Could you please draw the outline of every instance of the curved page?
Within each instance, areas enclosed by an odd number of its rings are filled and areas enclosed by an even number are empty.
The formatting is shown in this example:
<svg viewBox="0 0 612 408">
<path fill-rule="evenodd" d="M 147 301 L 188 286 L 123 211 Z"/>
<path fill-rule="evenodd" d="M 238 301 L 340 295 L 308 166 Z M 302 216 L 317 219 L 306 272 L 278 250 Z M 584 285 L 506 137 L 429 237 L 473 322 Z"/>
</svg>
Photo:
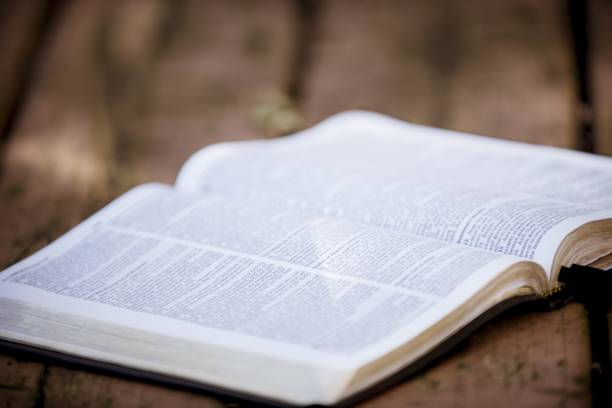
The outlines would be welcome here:
<svg viewBox="0 0 612 408">
<path fill-rule="evenodd" d="M 195 154 L 182 169 L 177 180 L 177 189 L 184 191 L 215 191 L 292 208 L 304 209 L 325 215 L 520 257 L 540 263 L 550 275 L 554 256 L 559 244 L 571 231 L 591 221 L 612 218 L 612 159 L 554 148 L 498 140 L 409 124 L 372 113 L 350 112 L 340 114 L 296 135 L 271 141 L 238 142 L 211 146 Z"/>
</svg>

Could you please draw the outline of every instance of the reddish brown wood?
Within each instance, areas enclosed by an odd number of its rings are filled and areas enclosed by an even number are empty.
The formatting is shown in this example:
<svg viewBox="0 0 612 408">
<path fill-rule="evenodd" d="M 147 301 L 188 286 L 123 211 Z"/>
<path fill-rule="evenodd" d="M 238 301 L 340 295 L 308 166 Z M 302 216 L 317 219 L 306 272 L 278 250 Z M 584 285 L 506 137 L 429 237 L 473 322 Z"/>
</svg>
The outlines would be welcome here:
<svg viewBox="0 0 612 408">
<path fill-rule="evenodd" d="M 366 403 L 362 407 L 446 406 L 461 407 L 486 406 L 493 404 L 500 407 L 523 406 L 544 407 L 555 406 L 578 407 L 589 406 L 590 397 L 589 390 L 589 350 L 584 343 L 588 329 L 584 311 L 580 305 L 573 304 L 563 309 L 551 312 L 518 314 L 499 319 L 483 328 L 471 337 L 465 346 L 418 376 Z"/>
<path fill-rule="evenodd" d="M 596 137 L 596 145 L 597 153 L 612 155 L 612 47 L 610 47 L 610 38 L 612 38 L 612 28 L 610 24 L 612 17 L 612 3 L 604 0 L 589 1 L 589 30 L 591 45 L 590 60 L 592 64 L 592 69 L 589 73 L 593 95 L 594 129 Z"/>
<path fill-rule="evenodd" d="M 0 60 L 0 129 L 4 128 L 10 112 L 16 101 L 17 95 L 23 85 L 27 68 L 28 61 L 32 55 L 38 32 L 41 26 L 46 4 L 45 0 L 25 0 L 20 2 L 3 2 L 0 6 Z"/>
<path fill-rule="evenodd" d="M 202 147 L 215 142 L 277 135 L 293 125 L 291 114 L 282 104 L 292 56 L 293 35 L 291 3 L 273 0 L 261 2 L 240 1 L 229 4 L 217 1 L 189 1 L 171 5 L 165 2 L 131 2 L 113 9 L 107 36 L 103 37 L 101 47 L 104 60 L 101 70 L 108 87 L 105 101 L 114 131 L 122 136 L 115 148 L 120 161 L 129 161 L 127 171 L 136 178 L 128 183 L 151 181 L 172 183 L 180 167 L 189 156 Z M 147 32 L 142 40 L 134 32 L 140 28 Z"/>
<path fill-rule="evenodd" d="M 43 364 L 36 362 L 25 362 L 6 355 L 0 355 L 0 405 L 8 407 L 29 407 L 34 406 L 41 398 L 41 380 L 44 374 Z"/>
<path fill-rule="evenodd" d="M 275 135 L 296 126 L 297 118 L 284 92 L 293 51 L 293 11 L 288 2 L 172 2 L 150 1 L 106 2 L 80 1 L 70 2 L 54 32 L 16 130 L 8 144 L 0 187 L 0 259 L 3 266 L 20 258 L 53 239 L 128 187 L 143 181 L 172 181 L 181 163 L 196 149 L 214 141 Z M 304 99 L 300 101 L 307 125 L 338 110 L 358 107 L 372 109 L 422 123 L 541 143 L 573 146 L 573 82 L 560 0 L 493 2 L 472 0 L 466 3 L 397 2 L 323 2 L 319 10 L 321 21 L 312 57 L 304 73 Z M 466 346 L 415 378 L 366 403 L 371 406 L 436 405 L 549 405 L 588 406 L 588 342 L 584 311 L 576 304 L 555 312 L 520 314 L 496 321 L 470 338 Z M 191 406 L 216 406 L 220 403 L 197 395 L 121 379 L 52 366 L 43 371 L 41 364 L 0 357 L 7 365 L 0 377 L 0 402 L 30 407 L 36 400 L 49 406 Z"/>
<path fill-rule="evenodd" d="M 69 22 L 70 26 L 60 24 L 42 58 L 31 88 L 31 93 L 25 104 L 17 125 L 6 146 L 0 186 L 2 197 L 0 208 L 2 219 L 0 227 L 0 259 L 3 266 L 32 251 L 79 221 L 109 197 L 110 175 L 108 170 L 113 164 L 108 145 L 113 140 L 104 108 L 100 101 L 102 83 L 95 70 L 96 62 L 90 57 L 91 49 L 85 38 L 92 33 L 92 18 L 102 12 L 90 3 L 79 5 L 81 18 L 72 18 L 70 10 L 60 23 Z"/>
<path fill-rule="evenodd" d="M 593 97 L 593 110 L 588 112 L 593 114 L 596 150 L 598 154 L 612 155 L 612 48 L 609 43 L 612 36 L 612 28 L 610 24 L 612 17 L 612 3 L 604 0 L 594 0 L 589 2 L 589 30 L 591 45 L 591 56 L 592 69 L 590 75 Z M 610 331 L 609 339 L 612 339 L 612 307 L 608 314 L 608 324 Z M 610 355 L 612 359 L 612 342 L 611 340 Z M 612 264 L 612 258 L 610 260 L 605 266 Z"/>
<path fill-rule="evenodd" d="M 291 54 L 293 14 L 291 4 L 276 0 L 238 3 L 189 1 L 183 2 L 142 1 L 106 2 L 90 0 L 67 2 L 50 36 L 17 126 L 6 145 L 0 185 L 0 263 L 3 267 L 29 254 L 54 239 L 121 192 L 138 183 L 151 180 L 172 182 L 182 162 L 197 149 L 214 141 L 275 135 L 278 131 L 279 102 L 283 97 Z M 205 397 L 124 380 L 51 366 L 44 372 L 41 365 L 0 356 L 3 373 L 0 377 L 0 403 L 4 405 L 33 406 L 35 401 L 41 406 L 170 406 L 219 406 Z"/>
<path fill-rule="evenodd" d="M 91 31 L 91 21 L 100 11 L 88 3 L 79 3 L 82 16 L 87 18 L 70 18 L 69 14 L 59 25 L 59 31 L 54 34 L 37 70 L 36 75 L 15 130 L 6 144 L 0 186 L 0 213 L 2 217 L 0 224 L 0 259 L 3 267 L 32 252 L 53 239 L 80 220 L 109 197 L 110 176 L 106 168 L 107 156 L 104 142 L 108 134 L 103 110 L 98 102 L 101 82 L 92 70 L 94 63 L 88 55 L 88 46 L 83 41 Z M 20 361 L 3 356 L 3 360 L 12 362 L 5 370 L 0 385 L 0 397 L 5 405 L 33 406 L 35 402 L 44 403 L 44 371 L 41 364 Z M 28 373 L 28 386 L 23 388 L 29 397 L 19 397 L 11 388 L 11 384 L 19 383 L 23 373 Z M 61 25 L 66 20 L 71 23 L 70 27 Z"/>
<path fill-rule="evenodd" d="M 492 2 L 477 0 L 458 2 L 380 1 L 375 3 L 339 0 L 323 2 L 319 11 L 321 20 L 306 85 L 302 106 L 307 123 L 311 123 L 338 111 L 355 108 L 370 109 L 420 123 L 531 142 L 570 147 L 575 145 L 574 93 L 575 85 L 563 1 L 534 1 Z M 419 376 L 369 402 L 364 406 L 477 406 L 494 404 L 498 406 L 588 406 L 590 402 L 589 388 L 590 352 L 586 317 L 581 306 L 572 305 L 564 309 L 548 313 L 525 313 L 498 321 L 471 337 L 466 348 L 453 354 Z"/>
<path fill-rule="evenodd" d="M 0 204 L 3 221 L 0 227 L 0 264 L 7 265 L 55 237 L 121 191 L 143 181 L 172 182 L 180 166 L 192 152 L 212 142 L 277 134 L 278 130 L 257 116 L 257 111 L 283 92 L 291 48 L 291 8 L 275 1 L 256 6 L 250 2 L 231 6 L 218 2 L 186 2 L 180 7 L 160 2 L 85 2 L 69 3 L 47 49 L 22 116 L 6 148 L 6 161 L 0 186 L 3 199 Z M 270 24 L 268 19 L 275 14 L 278 23 Z"/>
<path fill-rule="evenodd" d="M 52 407 L 74 408 L 81 407 L 111 407 L 115 408 L 142 407 L 158 407 L 213 408 L 226 406 L 219 401 L 194 393 L 133 381 L 59 367 L 50 367 L 46 376 L 44 390 L 45 406 Z"/>
<path fill-rule="evenodd" d="M 573 70 L 566 26 L 565 3 L 561 0 L 492 2 L 483 0 L 473 0 L 458 2 L 389 0 L 376 2 L 339 0 L 322 2 L 320 9 L 321 21 L 305 88 L 304 113 L 309 124 L 337 111 L 358 108 L 375 110 L 419 123 L 532 142 L 565 146 L 574 146 Z"/>
</svg>

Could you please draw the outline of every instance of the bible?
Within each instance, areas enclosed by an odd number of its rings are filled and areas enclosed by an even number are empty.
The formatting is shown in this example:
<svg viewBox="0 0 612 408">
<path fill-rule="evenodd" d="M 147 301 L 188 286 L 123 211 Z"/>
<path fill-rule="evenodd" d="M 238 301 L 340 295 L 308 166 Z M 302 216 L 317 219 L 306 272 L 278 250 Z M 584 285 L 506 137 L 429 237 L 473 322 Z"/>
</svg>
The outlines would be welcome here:
<svg viewBox="0 0 612 408">
<path fill-rule="evenodd" d="M 592 264 L 608 268 L 606 256 L 612 253 L 612 159 L 574 151 L 500 140 L 411 124 L 371 112 L 351 111 L 333 116 L 313 127 L 279 139 L 221 143 L 197 151 L 180 169 L 175 185 L 145 184 L 133 188 L 46 247 L 0 273 L 0 338 L 4 343 L 96 367 L 210 389 L 255 400 L 294 405 L 332 405 L 352 401 L 404 371 L 416 369 L 493 314 L 515 303 L 544 298 L 560 289 L 559 274 L 562 267 Z"/>
</svg>

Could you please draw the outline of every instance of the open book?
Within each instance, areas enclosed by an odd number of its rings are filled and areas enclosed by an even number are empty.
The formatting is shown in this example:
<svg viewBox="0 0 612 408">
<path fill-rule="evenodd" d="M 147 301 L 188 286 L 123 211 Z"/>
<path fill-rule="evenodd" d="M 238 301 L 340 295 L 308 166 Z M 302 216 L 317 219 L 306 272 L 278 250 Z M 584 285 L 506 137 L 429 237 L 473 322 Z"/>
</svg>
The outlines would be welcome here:
<svg viewBox="0 0 612 408">
<path fill-rule="evenodd" d="M 413 125 L 369 112 L 349 112 L 336 115 L 308 130 L 281 139 L 217 144 L 197 152 L 182 168 L 174 187 L 150 183 L 132 189 L 47 247 L 0 273 L 0 339 L 111 366 L 178 379 L 256 398 L 299 405 L 339 403 L 357 395 L 403 369 L 413 366 L 495 306 L 544 295 L 557 287 L 560 266 L 590 263 L 612 252 L 612 159 L 561 149 L 510 142 Z"/>
</svg>

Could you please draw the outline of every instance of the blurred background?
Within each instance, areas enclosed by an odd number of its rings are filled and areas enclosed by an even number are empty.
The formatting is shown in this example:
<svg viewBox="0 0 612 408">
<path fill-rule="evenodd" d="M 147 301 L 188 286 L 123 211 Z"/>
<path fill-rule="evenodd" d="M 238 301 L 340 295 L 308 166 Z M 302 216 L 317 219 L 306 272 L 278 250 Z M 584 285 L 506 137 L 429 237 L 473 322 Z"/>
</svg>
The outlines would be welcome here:
<svg viewBox="0 0 612 408">
<path fill-rule="evenodd" d="M 514 139 L 612 154 L 611 131 L 611 52 L 606 41 L 611 39 L 612 5 L 605 0 L 417 1 L 324 1 L 306 0 L 220 1 L 102 0 L 62 1 L 3 1 L 0 7 L 1 57 L 0 123 L 2 127 L 2 205 L 18 204 L 16 209 L 4 209 L 3 215 L 14 213 L 3 229 L 11 235 L 41 214 L 41 207 L 50 206 L 59 227 L 43 225 L 45 231 L 60 231 L 124 190 L 145 180 L 172 183 L 181 164 L 191 153 L 212 142 L 282 135 L 310 125 L 338 111 L 357 108 L 374 110 L 414 122 Z M 31 242 L 30 232 L 22 240 Z"/>
<path fill-rule="evenodd" d="M 417 123 L 608 154 L 612 153 L 612 92 L 611 2 L 603 0 L 419 1 L 278 0 L 246 1 L 77 0 L 69 1 L 29 0 L 0 3 L 0 123 L 2 130 L 1 187 L 4 240 L 25 228 L 18 246 L 32 240 L 32 231 L 20 220 L 39 217 L 42 199 L 52 208 L 56 226 L 48 220 L 42 223 L 45 231 L 60 231 L 126 189 L 145 180 L 172 183 L 181 164 L 197 149 L 218 141 L 280 136 L 311 125 L 332 114 L 347 109 L 370 109 Z"/>
<path fill-rule="evenodd" d="M 280 136 L 311 125 L 332 114 L 347 109 L 370 109 L 416 123 L 612 155 L 612 29 L 612 2 L 605 0 L 507 0 L 426 1 L 272 0 L 246 1 L 78 0 L 5 0 L 0 5 L 0 124 L 2 131 L 0 172 L 0 234 L 2 266 L 32 251 L 33 242 L 45 242 L 133 185 L 148 181 L 172 183 L 180 166 L 191 153 L 208 144 L 220 141 Z"/>
</svg>

